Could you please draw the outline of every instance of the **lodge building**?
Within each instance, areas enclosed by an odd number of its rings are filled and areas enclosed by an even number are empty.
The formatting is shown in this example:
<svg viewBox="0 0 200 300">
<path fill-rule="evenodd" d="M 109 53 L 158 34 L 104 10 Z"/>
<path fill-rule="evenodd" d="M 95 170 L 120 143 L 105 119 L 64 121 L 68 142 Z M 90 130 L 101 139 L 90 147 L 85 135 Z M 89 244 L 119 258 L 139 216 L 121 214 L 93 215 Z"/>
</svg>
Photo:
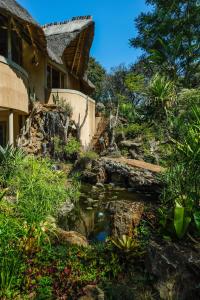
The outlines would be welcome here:
<svg viewBox="0 0 200 300">
<path fill-rule="evenodd" d="M 92 45 L 94 34 L 94 22 L 90 16 L 72 18 L 71 20 L 59 23 L 48 24 L 41 26 L 33 19 L 29 13 L 14 0 L 0 0 L 0 145 L 15 144 L 25 121 L 30 112 L 30 99 L 34 99 L 48 105 L 53 102 L 53 95 L 57 95 L 70 103 L 73 109 L 73 118 L 76 122 L 78 119 L 83 120 L 85 116 L 86 106 L 88 110 L 87 117 L 82 131 L 81 140 L 83 146 L 87 146 L 90 142 L 95 132 L 95 101 L 89 97 L 94 90 L 94 86 L 87 78 L 86 71 L 87 71 L 90 49 Z"/>
</svg>

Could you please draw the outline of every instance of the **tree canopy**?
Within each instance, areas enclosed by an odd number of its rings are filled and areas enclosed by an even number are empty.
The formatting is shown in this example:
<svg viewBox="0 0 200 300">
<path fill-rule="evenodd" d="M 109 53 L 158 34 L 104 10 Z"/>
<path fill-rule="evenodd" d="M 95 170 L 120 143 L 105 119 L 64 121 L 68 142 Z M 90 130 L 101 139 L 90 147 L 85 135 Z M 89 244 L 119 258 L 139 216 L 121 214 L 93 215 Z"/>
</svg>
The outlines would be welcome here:
<svg viewBox="0 0 200 300">
<path fill-rule="evenodd" d="M 184 85 L 190 87 L 196 85 L 195 74 L 199 69 L 200 59 L 200 3 L 195 0 L 148 0 L 145 2 L 153 7 L 149 13 L 141 13 L 135 21 L 138 32 L 138 35 L 130 41 L 132 46 L 143 49 L 150 62 L 154 62 L 162 68 L 167 75 L 174 79 L 180 78 Z"/>
</svg>

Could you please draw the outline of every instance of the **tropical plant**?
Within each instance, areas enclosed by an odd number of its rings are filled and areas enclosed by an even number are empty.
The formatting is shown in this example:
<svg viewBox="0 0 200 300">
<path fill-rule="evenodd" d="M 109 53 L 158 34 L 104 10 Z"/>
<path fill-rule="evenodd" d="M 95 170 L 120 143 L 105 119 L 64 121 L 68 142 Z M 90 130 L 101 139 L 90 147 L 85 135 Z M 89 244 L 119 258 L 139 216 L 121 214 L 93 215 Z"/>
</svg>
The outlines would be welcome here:
<svg viewBox="0 0 200 300">
<path fill-rule="evenodd" d="M 146 103 L 147 109 L 149 114 L 154 116 L 157 119 L 163 119 L 163 116 L 168 118 L 168 112 L 175 102 L 176 100 L 176 96 L 175 87 L 174 83 L 158 73 L 151 79 L 147 91 L 147 99 Z"/>
<path fill-rule="evenodd" d="M 130 252 L 134 251 L 138 249 L 139 245 L 138 241 L 134 238 L 126 235 L 122 235 L 122 237 L 115 239 L 111 239 L 111 242 L 120 250 L 126 253 L 126 252 Z"/>
<path fill-rule="evenodd" d="M 200 169 L 199 165 L 200 157 L 200 108 L 197 106 L 193 106 L 184 116 L 178 123 L 180 128 L 177 130 L 180 132 L 179 141 L 172 139 L 173 143 L 173 151 L 171 167 L 170 167 L 165 176 L 166 184 L 166 189 L 164 194 L 164 198 L 168 205 L 173 204 L 174 210 L 173 222 L 176 234 L 181 239 L 187 231 L 190 224 L 194 224 L 198 232 L 200 233 L 199 220 L 199 216 L 200 208 L 199 204 L 200 194 Z"/>
</svg>

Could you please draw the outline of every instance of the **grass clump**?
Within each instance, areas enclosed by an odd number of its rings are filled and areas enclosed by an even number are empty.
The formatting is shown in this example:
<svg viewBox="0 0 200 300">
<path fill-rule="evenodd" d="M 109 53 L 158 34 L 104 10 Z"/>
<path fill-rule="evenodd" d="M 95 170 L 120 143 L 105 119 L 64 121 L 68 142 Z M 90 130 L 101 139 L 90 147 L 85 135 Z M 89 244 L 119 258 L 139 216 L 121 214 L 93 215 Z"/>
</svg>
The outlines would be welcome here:
<svg viewBox="0 0 200 300">
<path fill-rule="evenodd" d="M 10 184 L 12 187 L 12 192 L 17 195 L 17 207 L 21 215 L 25 219 L 30 223 L 40 222 L 49 215 L 53 215 L 62 202 L 66 201 L 65 174 L 61 171 L 53 171 L 51 162 L 46 159 L 36 159 L 33 157 L 26 157 L 23 162 L 19 167 L 17 171 L 15 176 L 10 180 Z"/>
</svg>

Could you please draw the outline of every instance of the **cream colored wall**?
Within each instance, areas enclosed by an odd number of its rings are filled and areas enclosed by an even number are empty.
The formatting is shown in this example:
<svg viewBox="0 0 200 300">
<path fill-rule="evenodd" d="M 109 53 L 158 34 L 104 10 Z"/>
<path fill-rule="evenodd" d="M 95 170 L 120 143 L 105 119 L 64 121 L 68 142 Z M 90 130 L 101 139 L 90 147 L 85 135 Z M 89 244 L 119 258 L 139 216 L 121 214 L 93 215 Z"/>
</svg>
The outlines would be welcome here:
<svg viewBox="0 0 200 300">
<path fill-rule="evenodd" d="M 23 40 L 23 68 L 25 69 L 29 76 L 29 84 L 31 92 L 35 91 L 36 96 L 39 101 L 43 103 L 45 102 L 45 98 L 46 78 L 46 59 L 44 55 L 43 55 L 39 52 L 37 52 L 38 60 L 38 65 L 33 64 L 34 52 L 33 46 L 31 46 L 25 42 Z"/>
<path fill-rule="evenodd" d="M 83 94 L 83 93 L 73 90 L 63 89 L 65 90 L 59 89 L 53 89 L 48 103 L 50 104 L 53 103 L 53 95 L 57 95 L 58 92 L 59 97 L 65 99 L 67 103 L 71 105 L 73 110 L 73 114 L 72 118 L 77 124 L 80 116 L 80 123 L 81 125 L 83 121 L 85 116 L 87 105 L 87 100 L 88 102 L 88 112 L 86 120 L 81 131 L 81 142 L 83 146 L 85 149 L 89 147 L 92 138 L 95 133 L 95 101 Z"/>
<path fill-rule="evenodd" d="M 5 59 L 4 57 L 0 56 L 0 107 L 13 109 L 16 110 L 21 111 L 24 113 L 28 113 L 28 104 L 29 102 L 27 86 L 27 75 L 23 71 L 21 68 Z"/>
</svg>

